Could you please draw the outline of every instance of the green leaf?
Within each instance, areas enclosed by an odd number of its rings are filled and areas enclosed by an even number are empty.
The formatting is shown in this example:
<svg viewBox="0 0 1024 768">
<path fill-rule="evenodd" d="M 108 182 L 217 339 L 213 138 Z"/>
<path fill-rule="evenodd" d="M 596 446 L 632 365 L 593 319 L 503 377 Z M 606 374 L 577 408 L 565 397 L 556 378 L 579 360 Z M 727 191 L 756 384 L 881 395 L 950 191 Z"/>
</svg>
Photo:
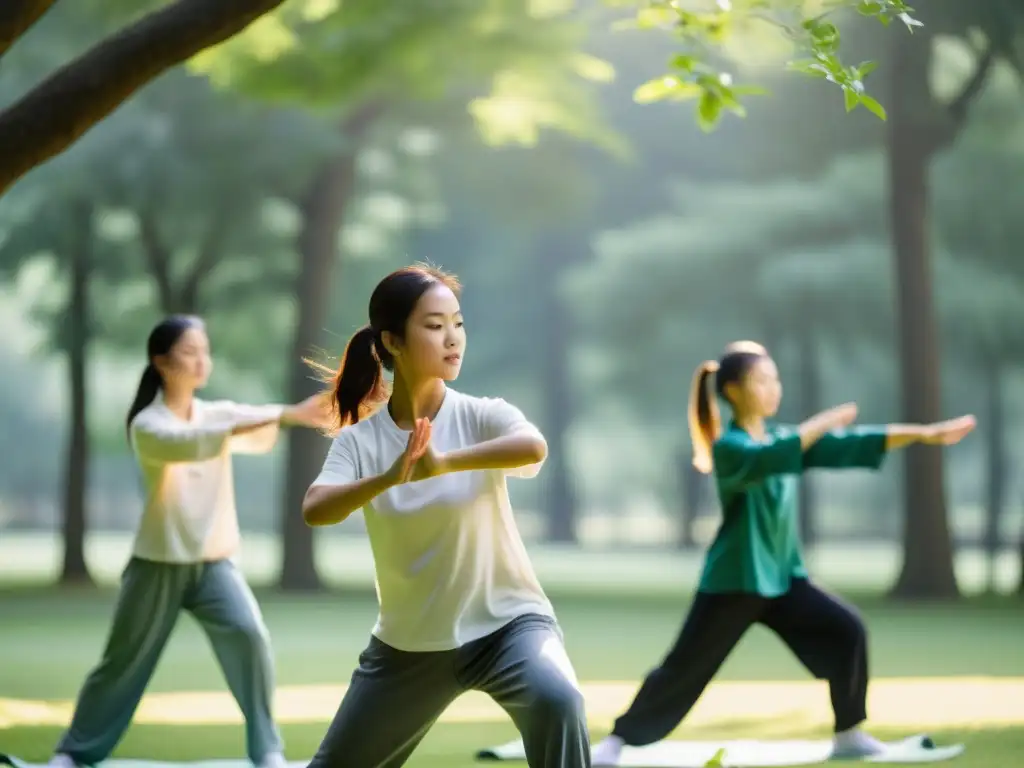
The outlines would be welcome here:
<svg viewBox="0 0 1024 768">
<path fill-rule="evenodd" d="M 721 97 L 716 91 L 710 90 L 705 90 L 700 99 L 697 110 L 698 123 L 701 129 L 706 132 L 713 130 L 720 118 L 723 105 Z"/>
<path fill-rule="evenodd" d="M 683 54 L 678 54 L 673 56 L 670 62 L 671 67 L 687 73 L 691 73 L 696 69 L 698 62 L 694 56 Z"/>
<path fill-rule="evenodd" d="M 860 102 L 860 96 L 854 89 L 846 87 L 847 88 L 843 88 L 845 109 L 848 113 L 857 107 Z"/>
<path fill-rule="evenodd" d="M 863 79 L 877 68 L 878 64 L 877 62 L 868 60 L 870 61 L 865 61 L 858 65 L 855 69 L 858 79 Z"/>
<path fill-rule="evenodd" d="M 647 81 L 635 89 L 633 96 L 636 103 L 644 104 L 651 103 L 665 99 L 680 81 L 675 76 L 664 76 Z"/>
<path fill-rule="evenodd" d="M 812 47 L 815 52 L 833 53 L 839 48 L 840 40 L 840 34 L 836 25 L 830 22 L 825 22 L 814 20 L 810 20 L 805 23 L 811 35 L 812 41 Z"/>
<path fill-rule="evenodd" d="M 882 105 L 875 99 L 865 94 L 860 94 L 858 99 L 861 105 L 862 105 L 882 120 L 885 121 L 887 117 L 886 111 Z"/>
<path fill-rule="evenodd" d="M 691 82 L 682 81 L 671 92 L 667 97 L 674 101 L 684 101 L 700 97 L 705 90 L 695 83 Z"/>
<path fill-rule="evenodd" d="M 857 12 L 862 15 L 871 17 L 878 16 L 883 13 L 883 4 L 877 0 L 862 0 L 857 7 Z"/>
<path fill-rule="evenodd" d="M 788 70 L 816 77 L 825 78 L 829 76 L 829 71 L 819 60 L 813 59 L 803 59 L 788 62 L 786 66 Z"/>
<path fill-rule="evenodd" d="M 739 117 L 744 118 L 747 113 L 745 108 L 738 100 L 733 89 L 726 87 L 722 87 L 719 92 L 723 107 Z"/>
<path fill-rule="evenodd" d="M 701 95 L 702 89 L 694 83 L 682 81 L 676 76 L 663 76 L 649 81 L 638 87 L 634 92 L 634 102 L 641 104 L 646 104 L 670 98 L 674 100 L 684 100 Z"/>
</svg>

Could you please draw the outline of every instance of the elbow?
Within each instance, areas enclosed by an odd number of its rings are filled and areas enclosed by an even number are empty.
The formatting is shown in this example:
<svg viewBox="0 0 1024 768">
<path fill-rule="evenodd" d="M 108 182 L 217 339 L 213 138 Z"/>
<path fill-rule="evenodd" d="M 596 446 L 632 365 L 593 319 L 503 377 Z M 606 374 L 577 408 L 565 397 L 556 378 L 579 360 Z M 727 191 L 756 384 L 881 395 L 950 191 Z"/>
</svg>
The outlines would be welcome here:
<svg viewBox="0 0 1024 768">
<path fill-rule="evenodd" d="M 531 450 L 529 464 L 540 464 L 546 460 L 548 453 L 548 447 L 545 438 L 538 432 L 532 439 L 530 444 Z"/>
<path fill-rule="evenodd" d="M 321 512 L 322 506 L 320 496 L 316 487 L 311 487 L 307 491 L 303 500 L 302 507 L 302 513 L 303 519 L 307 526 L 312 527 L 319 527 L 325 525 Z"/>
</svg>

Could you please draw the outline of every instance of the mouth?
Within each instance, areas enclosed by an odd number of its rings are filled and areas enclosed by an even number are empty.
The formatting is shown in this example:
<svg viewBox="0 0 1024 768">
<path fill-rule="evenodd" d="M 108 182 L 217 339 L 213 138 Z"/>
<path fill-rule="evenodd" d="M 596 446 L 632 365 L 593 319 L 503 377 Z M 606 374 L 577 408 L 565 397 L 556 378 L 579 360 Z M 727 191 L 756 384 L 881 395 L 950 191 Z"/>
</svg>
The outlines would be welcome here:
<svg viewBox="0 0 1024 768">
<path fill-rule="evenodd" d="M 447 364 L 452 365 L 458 365 L 461 361 L 461 355 L 457 354 L 453 354 L 445 357 L 444 359 Z"/>
</svg>

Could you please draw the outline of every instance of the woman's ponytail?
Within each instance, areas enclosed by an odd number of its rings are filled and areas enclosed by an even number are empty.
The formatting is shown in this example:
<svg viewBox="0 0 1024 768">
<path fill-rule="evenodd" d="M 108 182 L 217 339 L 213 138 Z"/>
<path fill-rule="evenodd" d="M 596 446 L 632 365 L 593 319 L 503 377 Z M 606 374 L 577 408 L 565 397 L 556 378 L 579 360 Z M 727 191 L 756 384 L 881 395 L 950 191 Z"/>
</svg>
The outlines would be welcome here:
<svg viewBox="0 0 1024 768">
<path fill-rule="evenodd" d="M 388 394 L 380 358 L 375 348 L 376 333 L 368 324 L 356 332 L 349 341 L 333 379 L 331 388 L 339 419 L 339 428 L 356 423 L 371 410 L 387 400 Z"/>
<path fill-rule="evenodd" d="M 693 453 L 693 464 L 697 470 L 704 474 L 708 474 L 713 470 L 712 447 L 720 434 L 721 424 L 717 401 L 713 386 L 713 378 L 719 368 L 718 362 L 706 361 L 699 366 L 694 376 L 689 400 L 688 417 Z"/>
<path fill-rule="evenodd" d="M 126 423 L 126 431 L 130 441 L 131 429 L 131 424 L 139 413 L 154 401 L 162 387 L 163 381 L 159 372 L 151 361 L 143 371 L 134 400 L 127 414 Z"/>
</svg>

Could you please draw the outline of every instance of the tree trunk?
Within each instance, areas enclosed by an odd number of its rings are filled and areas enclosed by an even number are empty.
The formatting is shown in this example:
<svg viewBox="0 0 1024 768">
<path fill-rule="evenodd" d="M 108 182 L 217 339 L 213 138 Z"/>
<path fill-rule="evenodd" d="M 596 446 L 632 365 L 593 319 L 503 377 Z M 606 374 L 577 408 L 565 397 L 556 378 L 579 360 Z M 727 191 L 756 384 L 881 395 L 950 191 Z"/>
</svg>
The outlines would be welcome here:
<svg viewBox="0 0 1024 768">
<path fill-rule="evenodd" d="M 821 362 L 813 325 L 812 315 L 807 310 L 798 326 L 798 357 L 800 369 L 800 388 L 802 412 L 806 418 L 821 411 L 823 407 L 823 388 Z M 812 546 L 818 542 L 818 496 L 814 476 L 810 474 L 803 474 L 800 480 L 799 521 L 801 538 L 805 545 Z"/>
<path fill-rule="evenodd" d="M 893 238 L 903 419 L 910 423 L 928 423 L 941 419 L 940 358 L 928 237 L 928 170 L 934 143 L 928 140 L 935 131 L 930 106 L 922 102 L 929 98 L 930 35 L 901 36 L 895 47 L 888 127 L 888 145 L 891 229 Z M 891 594 L 906 598 L 952 598 L 960 596 L 953 563 L 953 552 L 945 504 L 943 457 L 938 449 L 915 446 L 905 451 L 903 565 Z"/>
<path fill-rule="evenodd" d="M 546 316 L 543 356 L 542 390 L 545 401 L 545 430 L 548 447 L 546 498 L 547 538 L 551 542 L 575 544 L 578 540 L 576 528 L 578 511 L 578 501 L 573 475 L 567 456 L 566 435 L 573 421 L 573 399 L 570 387 L 568 363 L 570 327 L 570 320 L 558 290 L 558 276 L 562 268 L 571 258 L 571 245 L 559 237 L 551 241 L 547 268 L 553 272 L 548 279 L 541 281 L 541 294 Z"/>
<path fill-rule="evenodd" d="M 87 506 L 89 451 L 87 416 L 87 364 L 91 327 L 88 294 L 93 242 L 91 205 L 82 203 L 75 211 L 76 227 L 68 250 L 70 286 L 68 305 L 63 328 L 63 339 L 67 365 L 70 396 L 70 430 L 66 446 L 63 509 L 63 564 L 59 580 L 61 584 L 93 584 L 85 558 L 85 536 L 87 524 Z"/>
<path fill-rule="evenodd" d="M 198 53 L 239 33 L 253 21 L 282 4 L 283 0 L 178 0 L 149 14 L 104 40 L 58 70 L 0 113 L 0 195 L 27 172 L 68 148 L 89 129 L 113 112 L 121 103 L 154 78 Z"/>
<path fill-rule="evenodd" d="M 987 503 L 984 543 L 988 562 L 987 583 L 988 591 L 997 592 L 997 566 L 1001 545 L 1000 529 L 1005 507 L 1005 491 L 1007 478 L 1006 457 L 1005 412 L 1002 385 L 1002 365 L 998 357 L 994 355 L 983 368 L 986 379 L 988 413 L 986 420 L 988 442 Z"/>
<path fill-rule="evenodd" d="M 303 225 L 297 241 L 301 267 L 296 286 L 298 316 L 291 353 L 292 367 L 288 388 L 289 401 L 296 402 L 311 395 L 322 388 L 302 359 L 315 353 L 329 310 L 329 304 L 338 256 L 338 235 L 355 190 L 358 145 L 378 112 L 368 108 L 347 119 L 341 127 L 350 143 L 344 154 L 333 159 L 318 173 L 301 205 Z M 309 429 L 292 429 L 287 436 L 287 456 L 281 524 L 283 559 L 279 585 L 283 590 L 312 591 L 322 589 L 323 585 L 316 569 L 313 529 L 306 525 L 300 513 L 302 499 L 323 463 L 327 446 L 322 436 Z"/>
</svg>

